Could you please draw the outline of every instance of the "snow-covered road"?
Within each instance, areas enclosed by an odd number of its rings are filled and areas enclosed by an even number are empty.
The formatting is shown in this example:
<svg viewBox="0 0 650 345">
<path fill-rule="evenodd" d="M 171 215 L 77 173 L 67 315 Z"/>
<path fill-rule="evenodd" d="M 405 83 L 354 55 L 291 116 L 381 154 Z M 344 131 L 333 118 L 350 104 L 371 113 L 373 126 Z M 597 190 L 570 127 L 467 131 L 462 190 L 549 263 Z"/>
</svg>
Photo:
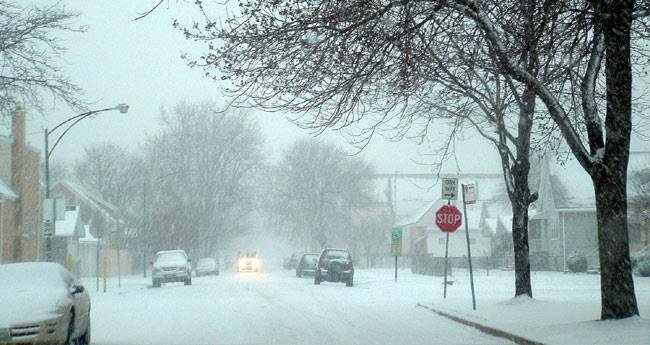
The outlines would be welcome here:
<svg viewBox="0 0 650 345">
<path fill-rule="evenodd" d="M 94 344 L 410 344 L 508 344 L 505 339 L 492 337 L 471 328 L 454 323 L 415 305 L 439 291 L 438 281 L 430 277 L 416 276 L 404 271 L 399 281 L 394 283 L 391 270 L 359 270 L 355 276 L 355 287 L 348 288 L 343 284 L 325 283 L 315 287 L 311 278 L 296 278 L 291 271 L 275 271 L 258 274 L 240 274 L 225 272 L 220 276 L 194 278 L 193 285 L 167 284 L 159 289 L 152 288 L 150 280 L 139 277 L 122 278 L 122 288 L 117 288 L 115 280 L 111 280 L 108 293 L 95 292 L 94 280 L 85 281 L 92 295 L 92 335 Z"/>
</svg>

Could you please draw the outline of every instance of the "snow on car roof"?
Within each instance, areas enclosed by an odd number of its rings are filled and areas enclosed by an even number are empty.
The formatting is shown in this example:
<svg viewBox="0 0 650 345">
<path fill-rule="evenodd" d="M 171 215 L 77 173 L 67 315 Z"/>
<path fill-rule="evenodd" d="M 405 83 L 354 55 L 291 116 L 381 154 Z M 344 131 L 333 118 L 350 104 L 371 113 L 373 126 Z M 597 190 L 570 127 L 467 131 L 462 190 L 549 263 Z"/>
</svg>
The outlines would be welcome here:
<svg viewBox="0 0 650 345">
<path fill-rule="evenodd" d="M 16 288 L 23 288 L 26 286 L 32 286 L 35 288 L 50 289 L 56 287 L 62 288 L 65 287 L 65 269 L 59 263 L 43 262 L 27 262 L 23 263 L 18 263 L 4 264 L 0 265 L 0 281 L 2 281 L 0 289 L 4 290 Z"/>
<path fill-rule="evenodd" d="M 158 254 L 175 253 L 181 253 L 186 254 L 184 250 L 166 250 L 164 251 L 159 251 L 155 254 L 159 255 Z"/>
</svg>

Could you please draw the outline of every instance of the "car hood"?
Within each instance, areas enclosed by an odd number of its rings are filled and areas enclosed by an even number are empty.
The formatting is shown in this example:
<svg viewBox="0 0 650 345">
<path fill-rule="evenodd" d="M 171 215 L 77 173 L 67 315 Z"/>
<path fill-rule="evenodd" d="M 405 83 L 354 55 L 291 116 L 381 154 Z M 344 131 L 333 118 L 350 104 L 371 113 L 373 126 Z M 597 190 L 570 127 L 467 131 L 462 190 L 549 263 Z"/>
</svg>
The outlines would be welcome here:
<svg viewBox="0 0 650 345">
<path fill-rule="evenodd" d="M 56 311 L 58 306 L 65 305 L 70 305 L 72 302 L 68 292 L 63 288 L 57 289 L 22 289 L 18 288 L 8 289 L 4 289 L 0 288 L 0 311 L 0 328 L 7 328 L 17 323 L 36 322 L 54 318 L 59 316 Z"/>
</svg>

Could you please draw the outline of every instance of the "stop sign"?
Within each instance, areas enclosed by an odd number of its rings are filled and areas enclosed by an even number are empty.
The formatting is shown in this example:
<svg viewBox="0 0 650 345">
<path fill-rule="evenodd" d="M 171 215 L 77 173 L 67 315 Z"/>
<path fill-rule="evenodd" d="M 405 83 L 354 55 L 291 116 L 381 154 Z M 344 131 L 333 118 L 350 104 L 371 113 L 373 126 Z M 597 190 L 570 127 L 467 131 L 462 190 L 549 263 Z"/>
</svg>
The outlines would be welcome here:
<svg viewBox="0 0 650 345">
<path fill-rule="evenodd" d="M 451 205 L 444 205 L 436 212 L 435 216 L 435 220 L 436 224 L 442 232 L 454 232 L 459 228 L 462 223 L 462 217 L 461 213 L 455 206 Z"/>
</svg>

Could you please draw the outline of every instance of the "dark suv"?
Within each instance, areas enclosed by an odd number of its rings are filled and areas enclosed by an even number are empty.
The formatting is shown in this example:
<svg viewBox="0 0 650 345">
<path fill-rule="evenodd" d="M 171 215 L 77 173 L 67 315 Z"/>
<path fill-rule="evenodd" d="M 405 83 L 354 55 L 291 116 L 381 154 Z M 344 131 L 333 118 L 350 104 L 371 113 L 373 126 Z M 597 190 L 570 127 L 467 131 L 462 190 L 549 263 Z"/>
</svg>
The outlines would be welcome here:
<svg viewBox="0 0 650 345">
<path fill-rule="evenodd" d="M 314 284 L 319 285 L 322 281 L 335 282 L 345 282 L 348 287 L 353 286 L 354 270 L 352 259 L 348 250 L 339 248 L 327 248 L 322 251 L 317 262 L 315 274 Z"/>
</svg>

